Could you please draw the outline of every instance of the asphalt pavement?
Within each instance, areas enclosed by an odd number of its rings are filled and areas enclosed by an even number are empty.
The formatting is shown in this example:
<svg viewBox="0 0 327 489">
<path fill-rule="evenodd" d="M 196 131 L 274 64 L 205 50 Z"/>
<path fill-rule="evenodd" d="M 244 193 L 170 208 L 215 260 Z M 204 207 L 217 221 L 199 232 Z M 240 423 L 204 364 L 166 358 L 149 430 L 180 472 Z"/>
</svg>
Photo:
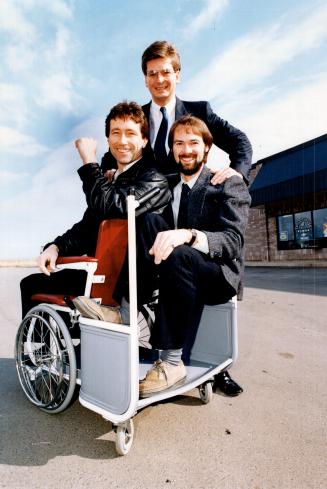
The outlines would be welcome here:
<svg viewBox="0 0 327 489">
<path fill-rule="evenodd" d="M 63 413 L 56 415 L 43 413 L 29 403 L 19 385 L 13 357 L 13 346 L 20 315 L 19 280 L 34 270 L 18 268 L 0 268 L 0 315 L 0 488 L 23 489 L 80 489 L 84 488 L 155 489 L 327 489 L 326 455 L 327 451 L 327 392 L 326 388 L 327 356 L 327 269 L 306 269 L 250 268 L 246 270 L 244 300 L 238 305 L 239 357 L 230 374 L 244 387 L 244 394 L 232 399 L 216 392 L 208 405 L 202 404 L 195 389 L 187 395 L 148 407 L 134 417 L 136 431 L 134 443 L 130 453 L 123 458 L 116 455 L 110 423 L 80 405 L 78 401 Z"/>
</svg>

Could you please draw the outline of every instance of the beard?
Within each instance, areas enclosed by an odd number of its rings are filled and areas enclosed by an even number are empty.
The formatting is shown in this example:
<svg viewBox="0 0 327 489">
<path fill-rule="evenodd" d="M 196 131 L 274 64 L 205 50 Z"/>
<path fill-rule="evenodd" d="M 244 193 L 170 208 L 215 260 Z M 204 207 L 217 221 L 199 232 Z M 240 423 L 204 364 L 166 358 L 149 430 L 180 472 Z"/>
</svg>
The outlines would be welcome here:
<svg viewBox="0 0 327 489">
<path fill-rule="evenodd" d="M 201 167 L 203 163 L 203 159 L 200 160 L 200 161 L 196 159 L 190 164 L 184 167 L 182 161 L 181 163 L 181 159 L 180 158 L 178 162 L 177 160 L 178 169 L 179 167 L 179 172 L 183 174 L 184 175 L 190 176 L 196 174 L 199 170 Z M 179 157 L 181 158 L 183 156 Z"/>
</svg>

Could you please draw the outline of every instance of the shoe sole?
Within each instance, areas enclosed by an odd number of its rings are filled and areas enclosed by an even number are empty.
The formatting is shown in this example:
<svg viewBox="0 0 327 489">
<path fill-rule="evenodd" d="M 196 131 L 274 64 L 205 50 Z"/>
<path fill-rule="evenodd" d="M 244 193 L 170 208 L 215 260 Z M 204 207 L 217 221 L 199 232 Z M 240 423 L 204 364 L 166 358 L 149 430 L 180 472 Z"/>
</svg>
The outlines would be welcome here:
<svg viewBox="0 0 327 489">
<path fill-rule="evenodd" d="M 184 384 L 187 376 L 187 374 L 182 378 L 180 379 L 176 382 L 168 387 L 163 388 L 153 389 L 150 391 L 142 392 L 140 391 L 139 393 L 139 397 L 142 398 L 146 398 L 151 396 L 155 394 L 170 390 L 170 389 L 178 387 Z"/>
</svg>

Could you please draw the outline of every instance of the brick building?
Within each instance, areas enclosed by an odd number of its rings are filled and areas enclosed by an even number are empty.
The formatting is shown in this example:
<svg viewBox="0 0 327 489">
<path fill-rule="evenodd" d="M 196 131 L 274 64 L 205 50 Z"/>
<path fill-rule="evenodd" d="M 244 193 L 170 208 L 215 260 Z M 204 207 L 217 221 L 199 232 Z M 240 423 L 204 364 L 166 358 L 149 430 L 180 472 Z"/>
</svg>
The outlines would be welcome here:
<svg viewBox="0 0 327 489">
<path fill-rule="evenodd" d="M 284 265 L 301 262 L 302 266 L 327 266 L 327 134 L 319 137 L 292 148 L 258 161 L 252 168 L 250 191 L 252 199 L 249 222 L 246 238 L 246 261 L 248 265 L 260 263 Z"/>
</svg>

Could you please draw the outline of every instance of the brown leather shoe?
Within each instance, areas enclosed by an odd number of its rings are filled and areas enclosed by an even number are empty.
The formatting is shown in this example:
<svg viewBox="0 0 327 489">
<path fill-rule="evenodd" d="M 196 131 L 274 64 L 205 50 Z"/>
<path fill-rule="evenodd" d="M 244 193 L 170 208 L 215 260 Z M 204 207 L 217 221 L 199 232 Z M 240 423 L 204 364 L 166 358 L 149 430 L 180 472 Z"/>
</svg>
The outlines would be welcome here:
<svg viewBox="0 0 327 489">
<path fill-rule="evenodd" d="M 100 305 L 94 300 L 90 298 L 83 296 L 79 296 L 72 300 L 73 303 L 76 308 L 84 317 L 113 323 L 122 324 L 122 320 L 120 312 L 119 307 L 115 307 Z"/>
<path fill-rule="evenodd" d="M 161 360 L 157 360 L 152 367 L 147 373 L 145 379 L 140 381 L 139 385 L 139 389 L 140 397 L 146 397 L 150 395 L 167 389 L 185 379 L 187 372 L 185 367 L 182 361 L 176 366 L 169 363 Z"/>
</svg>

